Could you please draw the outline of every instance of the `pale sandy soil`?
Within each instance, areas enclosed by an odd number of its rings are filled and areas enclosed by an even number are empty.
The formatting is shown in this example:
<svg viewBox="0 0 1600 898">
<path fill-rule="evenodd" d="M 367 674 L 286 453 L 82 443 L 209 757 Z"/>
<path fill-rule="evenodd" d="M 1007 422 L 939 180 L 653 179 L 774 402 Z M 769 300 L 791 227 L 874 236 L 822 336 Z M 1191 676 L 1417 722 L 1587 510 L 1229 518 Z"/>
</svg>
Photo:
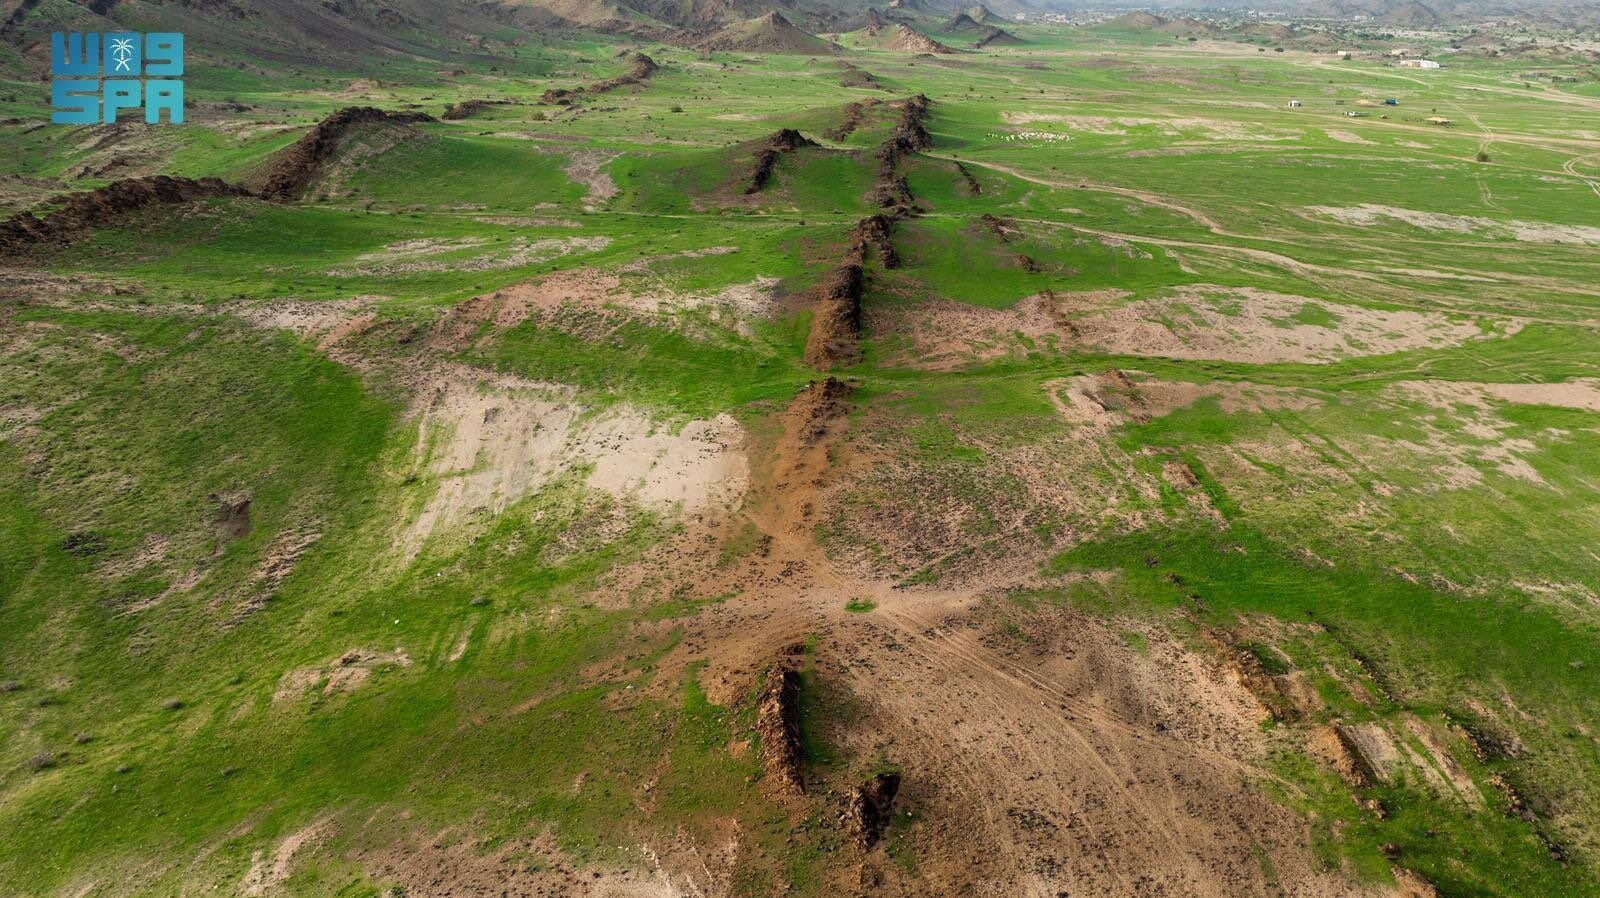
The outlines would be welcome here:
<svg viewBox="0 0 1600 898">
<path fill-rule="evenodd" d="M 1435 313 L 1373 309 L 1251 289 L 1193 285 L 1174 289 L 1157 298 L 1128 302 L 1119 290 L 1028 296 L 1009 309 L 993 309 L 945 301 L 922 302 L 908 310 L 869 311 L 867 332 L 884 331 L 906 341 L 905 348 L 889 347 L 887 357 L 896 364 L 939 370 L 1025 351 L 1026 342 L 1080 346 L 1117 354 L 1256 363 L 1285 362 L 1323 362 L 1423 348 L 1457 345 L 1484 336 L 1475 321 Z M 1333 318 L 1330 324 L 1313 324 L 1295 320 L 1308 312 Z"/>
<path fill-rule="evenodd" d="M 1132 128 L 1155 128 L 1164 136 L 1179 137 L 1194 133 L 1215 141 L 1291 141 L 1303 139 L 1303 132 L 1297 129 L 1287 129 L 1219 119 L 1188 117 L 1166 117 L 1100 116 L 1006 111 L 1002 113 L 1002 120 L 1009 124 L 1022 125 L 1041 123 L 1061 125 L 1072 131 L 1101 135 L 1127 135 Z"/>
<path fill-rule="evenodd" d="M 610 237 L 532 238 L 517 237 L 504 244 L 487 244 L 479 238 L 463 238 L 451 241 L 417 240 L 393 245 L 381 252 L 362 255 L 353 266 L 330 269 L 327 274 L 333 277 L 358 277 L 448 271 L 486 271 L 516 268 L 580 252 L 597 252 L 610 244 Z M 469 257 L 442 259 L 436 256 L 482 248 L 487 250 Z"/>
<path fill-rule="evenodd" d="M 1070 319 L 1079 343 L 1113 353 L 1254 363 L 1289 362 L 1323 362 L 1423 348 L 1456 345 L 1482 336 L 1477 322 L 1431 313 L 1373 309 L 1251 289 L 1194 285 L 1178 288 L 1159 298 L 1136 301 L 1109 309 L 1085 310 Z M 1332 316 L 1332 324 L 1308 324 L 1294 319 L 1306 311 Z"/>
<path fill-rule="evenodd" d="M 1523 221 L 1500 221 L 1487 218 L 1428 212 L 1374 204 L 1364 204 L 1356 207 L 1334 207 L 1316 206 L 1306 207 L 1302 212 L 1334 219 L 1344 223 L 1368 227 L 1379 225 L 1387 221 L 1398 222 L 1424 230 L 1467 235 L 1471 234 L 1511 239 L 1522 242 L 1600 245 L 1600 227 Z"/>
<path fill-rule="evenodd" d="M 656 422 L 640 410 L 622 406 L 596 412 L 585 408 L 568 389 L 502 377 L 475 377 L 464 368 L 442 369 L 421 392 L 416 410 L 419 436 L 412 461 L 419 473 L 437 486 L 397 542 L 406 554 L 414 555 L 436 529 L 461 522 L 467 515 L 482 511 L 493 516 L 567 472 L 583 472 L 589 486 L 653 507 L 676 507 L 687 513 L 737 502 L 746 479 L 740 426 L 727 415 L 675 425 Z"/>
<path fill-rule="evenodd" d="M 618 189 L 610 175 L 602 171 L 603 167 L 615 158 L 616 154 L 592 150 L 587 150 L 573 153 L 569 158 L 569 164 L 564 170 L 573 181 L 585 186 L 588 191 L 583 205 L 586 211 L 594 211 L 618 193 Z"/>
</svg>

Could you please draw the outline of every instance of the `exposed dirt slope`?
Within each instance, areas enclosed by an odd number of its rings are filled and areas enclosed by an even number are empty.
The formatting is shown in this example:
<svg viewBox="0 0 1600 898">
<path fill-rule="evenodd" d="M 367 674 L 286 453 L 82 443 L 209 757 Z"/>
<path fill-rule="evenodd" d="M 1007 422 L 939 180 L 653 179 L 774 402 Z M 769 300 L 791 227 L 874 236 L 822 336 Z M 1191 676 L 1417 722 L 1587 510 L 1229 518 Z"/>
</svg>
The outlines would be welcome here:
<svg viewBox="0 0 1600 898">
<path fill-rule="evenodd" d="M 852 230 L 843 263 L 825 275 L 817 287 L 812 320 L 805 353 L 807 363 L 819 369 L 852 363 L 861 357 L 858 342 L 862 319 L 861 302 L 865 288 L 865 265 L 873 255 L 884 268 L 897 268 L 900 261 L 891 241 L 895 221 L 918 212 L 916 201 L 899 169 L 904 157 L 931 146 L 933 141 L 923 125 L 929 110 L 929 100 L 921 94 L 904 100 L 894 131 L 876 152 L 878 166 L 872 197 L 885 212 L 860 220 Z"/>
<path fill-rule="evenodd" d="M 865 31 L 864 37 L 867 43 L 880 49 L 914 53 L 947 54 L 954 52 L 949 47 L 903 23 L 897 23 L 879 28 L 868 27 Z"/>
<path fill-rule="evenodd" d="M 258 192 L 264 198 L 276 200 L 290 200 L 298 197 L 316 181 L 347 139 L 358 129 L 367 127 L 388 128 L 407 128 L 413 124 L 434 121 L 433 117 L 420 113 L 394 113 L 371 107 L 347 107 L 336 112 L 315 126 L 293 144 L 275 154 L 254 180 L 259 184 Z"/>
<path fill-rule="evenodd" d="M 973 45 L 977 49 L 993 46 L 1013 46 L 1027 43 L 1021 39 L 1002 29 L 996 28 L 991 28 Z"/>
<path fill-rule="evenodd" d="M 510 104 L 510 100 L 471 99 L 451 104 L 441 116 L 442 120 L 454 121 L 467 119 L 484 110 L 493 106 Z"/>
<path fill-rule="evenodd" d="M 778 789 L 787 794 L 799 795 L 805 791 L 801 766 L 802 758 L 799 740 L 798 699 L 800 684 L 798 672 L 783 662 L 777 662 L 768 672 L 766 682 L 757 702 L 756 732 L 758 737 L 765 776 Z"/>
<path fill-rule="evenodd" d="M 130 213 L 153 206 L 182 204 L 210 198 L 248 195 L 248 191 L 215 178 L 195 179 L 154 176 L 121 180 L 94 190 L 70 196 L 61 207 L 39 217 L 30 212 L 21 212 L 0 224 L 0 254 L 18 254 L 40 246 L 67 244 L 83 237 L 96 228 L 112 224 Z"/>
<path fill-rule="evenodd" d="M 943 30 L 947 32 L 980 33 L 987 29 L 967 14 L 962 12 L 944 24 Z"/>
<path fill-rule="evenodd" d="M 711 661 L 700 675 L 713 701 L 736 700 L 776 663 L 784 666 L 796 640 L 810 634 L 816 643 L 808 662 L 818 682 L 849 695 L 850 721 L 820 721 L 846 758 L 890 768 L 834 776 L 808 790 L 806 801 L 834 809 L 818 825 L 837 832 L 843 852 L 836 894 L 981 895 L 1225 896 L 1279 894 L 1308 898 L 1383 895 L 1388 890 L 1355 885 L 1316 864 L 1304 822 L 1266 797 L 1273 777 L 1264 767 L 1266 711 L 1223 660 L 1206 657 L 1154 627 L 1051 607 L 1017 620 L 999 595 L 1034 576 L 1031 564 L 938 588 L 909 588 L 853 572 L 824 553 L 813 536 L 854 474 L 869 463 L 873 412 L 850 415 L 851 388 L 831 378 L 805 387 L 778 419 L 783 430 L 772 443 L 750 446 L 753 483 L 744 513 L 763 535 L 762 548 L 738 568 L 690 576 L 706 594 L 735 593 L 736 597 L 684 625 L 686 649 L 663 660 L 665 666 Z M 882 826 L 897 807 L 906 807 L 918 822 L 896 836 L 917 860 L 916 876 L 907 876 L 882 849 Z M 1142 635 L 1139 649 L 1117 634 L 1131 625 Z M 846 598 L 874 609 L 851 614 Z"/>
<path fill-rule="evenodd" d="M 660 67 L 651 57 L 642 53 L 634 53 L 629 58 L 629 67 L 624 73 L 616 77 L 599 81 L 583 87 L 547 90 L 541 97 L 541 102 L 551 104 L 566 104 L 580 96 L 587 94 L 592 95 L 605 93 L 622 87 L 641 83 L 649 79 Z"/>
<path fill-rule="evenodd" d="M 725 51 L 830 55 L 841 51 L 837 45 L 808 33 L 795 26 L 779 12 L 774 11 L 758 18 L 730 25 L 716 31 L 707 38 L 705 45 L 708 49 Z"/>
<path fill-rule="evenodd" d="M 805 351 L 806 362 L 816 368 L 824 369 L 841 364 L 849 364 L 861 358 L 858 340 L 861 323 L 861 302 L 864 286 L 863 266 L 858 262 L 850 261 L 828 272 L 817 286 L 811 324 Z"/>
</svg>

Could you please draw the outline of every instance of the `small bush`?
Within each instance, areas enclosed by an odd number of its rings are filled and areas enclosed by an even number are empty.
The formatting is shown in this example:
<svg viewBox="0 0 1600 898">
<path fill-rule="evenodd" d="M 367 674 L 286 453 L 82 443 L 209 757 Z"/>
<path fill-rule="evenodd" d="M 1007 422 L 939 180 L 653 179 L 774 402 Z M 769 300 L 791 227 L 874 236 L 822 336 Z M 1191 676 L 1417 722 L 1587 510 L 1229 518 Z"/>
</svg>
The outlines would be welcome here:
<svg viewBox="0 0 1600 898">
<path fill-rule="evenodd" d="M 35 755 L 28 760 L 27 765 L 29 769 L 36 772 L 45 770 L 56 766 L 57 760 L 52 753 L 45 751 Z"/>
</svg>

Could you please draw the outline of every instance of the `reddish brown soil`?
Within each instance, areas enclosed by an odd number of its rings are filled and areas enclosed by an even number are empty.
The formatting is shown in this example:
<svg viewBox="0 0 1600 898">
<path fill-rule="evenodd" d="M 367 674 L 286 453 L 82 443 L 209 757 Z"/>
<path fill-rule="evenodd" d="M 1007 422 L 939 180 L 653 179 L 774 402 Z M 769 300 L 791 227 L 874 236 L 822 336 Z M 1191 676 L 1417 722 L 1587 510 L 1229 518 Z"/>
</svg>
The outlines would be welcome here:
<svg viewBox="0 0 1600 898">
<path fill-rule="evenodd" d="M 900 261 L 892 242 L 893 221 L 884 215 L 874 215 L 859 221 L 852 231 L 850 258 L 856 264 L 865 264 L 870 254 L 875 254 L 880 264 L 887 269 L 899 268 Z"/>
<path fill-rule="evenodd" d="M 775 790 L 785 794 L 796 795 L 804 793 L 797 704 L 800 684 L 798 672 L 786 663 L 779 661 L 767 673 L 766 682 L 756 705 L 756 730 L 765 777 Z"/>
<path fill-rule="evenodd" d="M 865 29 L 867 36 L 875 39 L 875 45 L 881 49 L 922 54 L 950 54 L 954 52 L 951 48 L 903 23 L 894 23 L 876 27 L 870 26 Z"/>
<path fill-rule="evenodd" d="M 682 632 L 649 688 L 675 689 L 692 670 L 712 702 L 729 707 L 758 695 L 754 725 L 768 781 L 778 786 L 798 845 L 823 835 L 838 853 L 829 862 L 827 893 L 846 895 L 1168 895 L 1369 896 L 1386 890 L 1352 885 L 1311 857 L 1306 823 L 1267 797 L 1275 783 L 1266 764 L 1267 714 L 1222 657 L 1199 652 L 1154 624 L 1116 620 L 1047 604 L 1024 612 L 1004 596 L 1035 581 L 1039 558 L 962 573 L 925 587 L 902 586 L 826 554 L 816 532 L 874 462 L 887 413 L 869 406 L 852 415 L 852 387 L 831 377 L 810 383 L 746 445 L 752 481 L 743 504 L 724 520 L 697 520 L 596 591 L 596 601 L 632 601 L 638 590 L 671 583 L 699 596 L 722 596 L 692 616 L 648 624 Z M 526 865 L 462 838 L 432 843 L 401 840 L 380 859 L 368 853 L 352 859 L 419 894 L 620 894 L 586 887 L 591 871 L 562 866 L 559 880 L 538 880 Z M 750 870 L 760 862 L 742 823 L 730 818 L 712 835 L 644 836 L 664 878 L 694 873 L 694 894 L 733 894 L 711 871 Z M 806 668 L 827 700 L 804 722 L 839 752 L 838 764 L 801 772 L 796 754 L 800 723 L 793 710 L 794 645 L 808 638 Z M 759 533 L 753 549 L 719 562 L 719 541 L 747 527 Z M 917 861 L 914 873 L 898 865 L 882 847 L 885 841 Z M 881 831 L 894 808 L 910 811 L 912 824 Z M 896 784 L 871 776 L 886 763 L 905 777 Z M 1144 637 L 1138 649 L 1118 635 L 1131 627 Z M 1105 385 L 1132 389 L 1129 379 L 1113 372 Z M 849 613 L 849 599 L 867 600 L 871 612 Z M 756 884 L 753 893 L 780 894 L 782 885 Z"/>
<path fill-rule="evenodd" d="M 849 364 L 861 358 L 858 340 L 861 323 L 861 302 L 864 286 L 864 271 L 859 263 L 850 262 L 828 272 L 816 288 L 817 298 L 813 305 L 813 314 L 804 356 L 807 363 L 818 369 L 826 369 L 841 364 Z"/>
</svg>

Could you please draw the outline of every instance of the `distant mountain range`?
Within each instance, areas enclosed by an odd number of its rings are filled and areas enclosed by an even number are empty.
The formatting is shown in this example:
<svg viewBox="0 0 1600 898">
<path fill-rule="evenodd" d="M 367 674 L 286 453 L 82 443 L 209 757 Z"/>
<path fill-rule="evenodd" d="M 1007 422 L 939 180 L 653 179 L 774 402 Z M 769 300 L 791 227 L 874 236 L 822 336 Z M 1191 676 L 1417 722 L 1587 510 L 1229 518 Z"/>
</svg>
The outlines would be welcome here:
<svg viewBox="0 0 1600 898">
<path fill-rule="evenodd" d="M 1600 4 L 1589 0 L 1248 0 L 1167 0 L 1149 5 L 1145 9 L 1157 13 L 1177 13 L 1183 11 L 1247 10 L 1316 19 L 1368 21 L 1400 28 L 1430 28 L 1511 19 L 1587 28 L 1600 27 Z M 1125 0 L 1044 0 L 1043 6 L 1052 10 L 1126 10 L 1135 5 Z"/>
<path fill-rule="evenodd" d="M 827 53 L 833 46 L 814 36 L 873 27 L 885 30 L 884 40 L 911 47 L 924 32 L 981 35 L 998 44 L 1017 40 L 998 26 L 1043 9 L 1127 8 L 1127 0 L 1000 0 L 974 5 L 968 0 L 531 0 L 0 0 L 0 42 L 19 51 L 34 69 L 44 66 L 49 32 L 57 30 L 181 30 L 203 52 L 285 62 L 356 63 L 377 54 L 441 60 L 493 56 L 518 39 L 515 30 L 610 33 L 693 46 Z M 1583 27 L 1600 27 L 1600 4 L 1576 0 L 1253 0 L 1251 7 L 1316 18 L 1360 19 L 1398 28 L 1431 28 L 1495 18 L 1521 17 Z M 1156 9 L 1173 13 L 1134 12 L 1121 18 L 1137 28 L 1197 36 L 1216 30 L 1210 23 L 1180 14 L 1186 8 L 1217 7 L 1217 0 L 1170 0 Z M 911 34 L 884 25 L 909 25 Z M 938 51 L 930 39 L 925 51 Z"/>
<path fill-rule="evenodd" d="M 757 51 L 767 46 L 793 51 L 829 52 L 827 43 L 812 36 L 819 32 L 842 32 L 865 27 L 869 11 L 883 14 L 878 21 L 917 22 L 931 28 L 962 15 L 988 33 L 1014 13 L 1037 9 L 1032 0 L 996 0 L 988 6 L 967 0 L 861 0 L 0 0 L 0 42 L 19 51 L 37 67 L 46 61 L 48 33 L 58 30 L 176 30 L 189 34 L 191 46 L 223 56 L 236 49 L 250 58 L 287 62 L 353 63 L 379 54 L 441 59 L 493 55 L 516 37 L 509 28 L 559 32 L 602 32 L 690 45 L 741 46 Z"/>
</svg>

